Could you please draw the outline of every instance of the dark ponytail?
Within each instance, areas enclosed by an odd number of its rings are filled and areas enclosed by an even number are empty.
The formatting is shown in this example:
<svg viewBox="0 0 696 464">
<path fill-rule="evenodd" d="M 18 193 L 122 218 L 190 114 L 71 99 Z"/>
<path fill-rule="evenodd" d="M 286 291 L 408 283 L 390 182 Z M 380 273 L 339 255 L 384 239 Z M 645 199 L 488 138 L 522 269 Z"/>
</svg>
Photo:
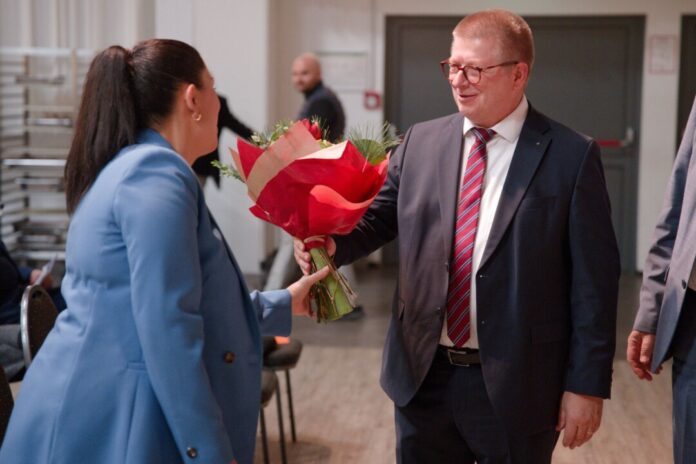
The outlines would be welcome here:
<svg viewBox="0 0 696 464">
<path fill-rule="evenodd" d="M 123 147 L 135 143 L 138 132 L 146 127 L 153 127 L 167 118 L 172 110 L 176 93 L 181 85 L 190 83 L 200 87 L 202 73 L 205 68 L 203 60 L 194 48 L 182 42 L 164 39 L 153 39 L 137 44 L 131 52 L 119 46 L 112 46 L 98 54 L 91 63 L 85 82 L 74 135 L 65 168 L 65 181 L 67 208 L 69 215 L 74 212 L 79 202 L 101 171 Z"/>
<path fill-rule="evenodd" d="M 78 114 L 74 136 L 66 163 L 65 174 L 66 197 L 68 213 L 73 213 L 79 201 L 101 170 L 121 148 L 134 142 L 137 123 L 130 75 L 129 52 L 120 46 L 111 46 L 95 57 L 91 64 L 85 80 L 81 105 Z"/>
</svg>

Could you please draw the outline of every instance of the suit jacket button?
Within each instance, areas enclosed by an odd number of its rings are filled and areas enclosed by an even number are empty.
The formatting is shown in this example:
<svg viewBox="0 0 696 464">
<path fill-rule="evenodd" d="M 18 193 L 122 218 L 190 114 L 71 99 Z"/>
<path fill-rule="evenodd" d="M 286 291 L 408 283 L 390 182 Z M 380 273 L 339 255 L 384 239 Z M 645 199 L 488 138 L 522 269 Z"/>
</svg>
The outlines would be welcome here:
<svg viewBox="0 0 696 464">
<path fill-rule="evenodd" d="M 198 454 L 198 452 L 196 448 L 192 447 L 188 447 L 186 451 L 187 456 L 192 459 L 193 459 L 197 458 Z"/>
<path fill-rule="evenodd" d="M 687 282 L 684 280 L 682 280 L 682 288 L 685 289 L 687 288 Z"/>
<path fill-rule="evenodd" d="M 224 362 L 230 364 L 234 363 L 235 359 L 236 361 L 236 357 L 235 353 L 231 352 L 226 352 L 224 355 Z"/>
</svg>

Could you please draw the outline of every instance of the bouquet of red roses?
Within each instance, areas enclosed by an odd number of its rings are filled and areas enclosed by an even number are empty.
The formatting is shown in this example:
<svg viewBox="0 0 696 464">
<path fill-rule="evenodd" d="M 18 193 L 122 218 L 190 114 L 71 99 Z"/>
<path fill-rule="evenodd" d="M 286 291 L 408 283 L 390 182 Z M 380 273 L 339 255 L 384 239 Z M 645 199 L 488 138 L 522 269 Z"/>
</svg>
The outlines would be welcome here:
<svg viewBox="0 0 696 464">
<path fill-rule="evenodd" d="M 350 312 L 355 305 L 355 295 L 347 281 L 336 269 L 324 246 L 324 236 L 333 234 L 342 235 L 352 231 L 378 193 L 386 177 L 388 162 L 388 150 L 399 142 L 390 133 L 386 124 L 375 138 L 353 131 L 344 142 L 333 144 L 323 139 L 319 123 L 304 120 L 294 123 L 279 123 L 271 133 L 254 135 L 250 143 L 238 138 L 237 151 L 230 149 L 237 170 L 225 165 L 216 164 L 224 174 L 235 176 L 246 183 L 249 196 L 255 204 L 249 209 L 256 217 L 280 227 L 292 236 L 304 240 L 312 258 L 314 270 L 328 265 L 332 272 L 312 290 L 318 321 L 335 320 Z"/>
</svg>

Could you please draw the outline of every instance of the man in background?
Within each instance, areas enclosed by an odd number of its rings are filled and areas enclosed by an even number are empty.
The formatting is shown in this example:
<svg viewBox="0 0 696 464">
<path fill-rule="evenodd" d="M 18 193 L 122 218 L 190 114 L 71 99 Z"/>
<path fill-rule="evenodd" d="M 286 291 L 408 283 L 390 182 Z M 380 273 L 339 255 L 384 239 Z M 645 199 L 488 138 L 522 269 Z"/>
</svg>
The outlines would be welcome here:
<svg viewBox="0 0 696 464">
<path fill-rule="evenodd" d="M 340 142 L 344 136 L 345 126 L 345 114 L 341 102 L 333 91 L 322 83 L 321 64 L 314 53 L 304 53 L 295 58 L 292 67 L 292 81 L 296 90 L 304 94 L 305 100 L 297 115 L 296 120 L 306 119 L 311 120 L 318 119 L 326 140 L 335 143 Z M 345 316 L 340 320 L 353 320 L 361 318 L 364 314 L 363 306 L 358 304 L 351 313 Z M 355 274 L 352 264 L 343 267 L 341 271 L 351 283 L 355 283 Z"/>
<path fill-rule="evenodd" d="M 292 67 L 292 81 L 296 90 L 304 94 L 305 100 L 297 116 L 296 120 L 319 118 L 327 140 L 333 143 L 340 141 L 344 135 L 345 125 L 345 115 L 340 101 L 334 92 L 323 84 L 321 74 L 321 66 L 315 54 L 305 53 L 294 59 Z"/>
</svg>

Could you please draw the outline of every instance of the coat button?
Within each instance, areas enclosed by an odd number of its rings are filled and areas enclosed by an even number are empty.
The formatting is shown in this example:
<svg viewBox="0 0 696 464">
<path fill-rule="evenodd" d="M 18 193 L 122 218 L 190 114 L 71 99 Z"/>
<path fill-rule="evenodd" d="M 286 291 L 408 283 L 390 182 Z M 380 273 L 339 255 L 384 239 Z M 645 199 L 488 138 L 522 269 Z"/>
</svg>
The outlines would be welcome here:
<svg viewBox="0 0 696 464">
<path fill-rule="evenodd" d="M 231 352 L 226 352 L 224 355 L 224 362 L 230 364 L 234 363 L 235 359 L 236 361 L 236 357 L 235 353 Z"/>
<path fill-rule="evenodd" d="M 684 280 L 682 280 L 682 288 L 685 289 L 687 288 L 687 282 Z"/>
<path fill-rule="evenodd" d="M 187 456 L 192 459 L 193 459 L 197 458 L 198 454 L 198 452 L 196 448 L 192 447 L 188 447 L 186 451 Z"/>
</svg>

